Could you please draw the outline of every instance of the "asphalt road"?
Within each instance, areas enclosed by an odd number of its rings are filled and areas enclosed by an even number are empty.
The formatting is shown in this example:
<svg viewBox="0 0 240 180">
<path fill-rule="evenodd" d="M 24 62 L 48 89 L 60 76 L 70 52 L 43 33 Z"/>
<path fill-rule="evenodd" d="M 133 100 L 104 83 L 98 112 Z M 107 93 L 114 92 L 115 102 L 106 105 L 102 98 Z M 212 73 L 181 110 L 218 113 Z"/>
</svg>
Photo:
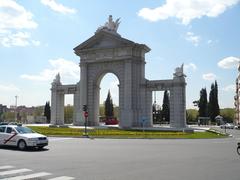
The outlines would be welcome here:
<svg viewBox="0 0 240 180">
<path fill-rule="evenodd" d="M 70 177 L 80 180 L 174 180 L 240 180 L 240 157 L 236 152 L 236 145 L 239 140 L 240 143 L 240 130 L 229 130 L 233 134 L 232 138 L 205 140 L 207 139 L 193 140 L 169 140 L 165 139 L 159 140 L 155 140 L 141 139 L 137 140 L 131 139 L 127 140 L 121 139 L 92 139 L 70 138 L 50 138 L 50 145 L 43 151 L 36 151 L 32 150 L 26 151 L 21 151 L 11 148 L 0 148 L 0 178 L 1 179 L 27 174 L 31 172 L 18 173 L 11 175 L 1 175 L 4 171 L 1 167 L 8 166 L 12 166 L 12 169 L 30 169 L 32 173 L 46 172 L 50 174 L 40 178 L 34 178 L 38 180 L 48 179 L 56 177 L 61 177 L 66 180 Z"/>
</svg>

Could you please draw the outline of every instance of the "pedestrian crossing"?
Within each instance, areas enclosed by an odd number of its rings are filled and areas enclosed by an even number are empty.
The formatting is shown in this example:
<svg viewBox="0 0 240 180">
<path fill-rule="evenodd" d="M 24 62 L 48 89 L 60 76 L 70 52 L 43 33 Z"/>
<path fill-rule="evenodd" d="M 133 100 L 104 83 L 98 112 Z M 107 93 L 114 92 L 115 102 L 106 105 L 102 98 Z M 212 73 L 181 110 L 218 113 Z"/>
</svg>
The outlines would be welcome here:
<svg viewBox="0 0 240 180">
<path fill-rule="evenodd" d="M 53 177 L 55 176 L 51 173 L 47 172 L 33 172 L 33 170 L 25 168 L 18 168 L 20 169 L 13 167 L 15 166 L 7 165 L 3 165 L 5 166 L 0 166 L 0 179 L 3 180 L 71 180 L 76 179 L 73 177 L 67 176 L 63 176 Z"/>
</svg>

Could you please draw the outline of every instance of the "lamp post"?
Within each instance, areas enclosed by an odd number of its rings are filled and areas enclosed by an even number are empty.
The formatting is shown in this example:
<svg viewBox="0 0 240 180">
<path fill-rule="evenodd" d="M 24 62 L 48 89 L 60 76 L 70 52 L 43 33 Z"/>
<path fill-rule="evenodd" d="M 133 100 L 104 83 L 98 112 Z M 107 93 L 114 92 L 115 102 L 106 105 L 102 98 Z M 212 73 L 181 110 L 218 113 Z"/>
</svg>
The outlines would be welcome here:
<svg viewBox="0 0 240 180">
<path fill-rule="evenodd" d="M 16 94 L 15 99 L 15 122 L 17 122 L 17 102 L 18 96 Z"/>
</svg>

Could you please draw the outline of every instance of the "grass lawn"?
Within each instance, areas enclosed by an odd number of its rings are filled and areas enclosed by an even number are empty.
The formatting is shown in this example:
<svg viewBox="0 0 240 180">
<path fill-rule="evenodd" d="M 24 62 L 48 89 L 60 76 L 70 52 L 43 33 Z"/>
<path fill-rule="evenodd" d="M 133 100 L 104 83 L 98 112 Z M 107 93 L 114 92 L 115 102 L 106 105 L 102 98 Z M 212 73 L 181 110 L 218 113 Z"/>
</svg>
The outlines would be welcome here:
<svg viewBox="0 0 240 180">
<path fill-rule="evenodd" d="M 225 135 L 214 132 L 209 131 L 203 132 L 185 133 L 187 132 L 173 132 L 151 131 L 143 131 L 145 132 L 134 130 L 133 130 L 111 129 L 88 129 L 88 134 L 90 137 L 97 138 L 156 138 L 161 139 L 167 138 L 172 139 L 170 138 L 177 139 L 200 139 L 215 138 L 219 138 L 228 137 Z M 84 129 L 82 128 L 61 128 L 49 127 L 29 126 L 30 128 L 39 133 L 49 136 L 54 136 L 75 137 L 82 137 L 84 133 Z"/>
</svg>

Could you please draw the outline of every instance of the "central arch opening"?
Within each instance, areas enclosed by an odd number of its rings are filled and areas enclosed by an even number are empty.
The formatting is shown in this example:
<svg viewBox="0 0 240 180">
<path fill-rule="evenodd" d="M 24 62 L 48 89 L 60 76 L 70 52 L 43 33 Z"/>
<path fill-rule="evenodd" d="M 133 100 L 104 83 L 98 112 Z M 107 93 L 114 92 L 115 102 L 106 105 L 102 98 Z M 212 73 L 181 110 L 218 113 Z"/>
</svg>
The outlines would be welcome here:
<svg viewBox="0 0 240 180">
<path fill-rule="evenodd" d="M 99 86 L 100 88 L 99 107 L 99 115 L 98 113 L 99 120 L 99 124 L 102 125 L 117 125 L 119 122 L 119 80 L 117 76 L 115 74 L 111 73 L 105 73 L 107 74 L 103 74 L 100 78 Z"/>
<path fill-rule="evenodd" d="M 64 106 L 64 124 L 73 124 L 74 109 L 73 102 L 73 95 L 71 94 L 65 94 L 64 97 L 65 95 Z"/>
</svg>

